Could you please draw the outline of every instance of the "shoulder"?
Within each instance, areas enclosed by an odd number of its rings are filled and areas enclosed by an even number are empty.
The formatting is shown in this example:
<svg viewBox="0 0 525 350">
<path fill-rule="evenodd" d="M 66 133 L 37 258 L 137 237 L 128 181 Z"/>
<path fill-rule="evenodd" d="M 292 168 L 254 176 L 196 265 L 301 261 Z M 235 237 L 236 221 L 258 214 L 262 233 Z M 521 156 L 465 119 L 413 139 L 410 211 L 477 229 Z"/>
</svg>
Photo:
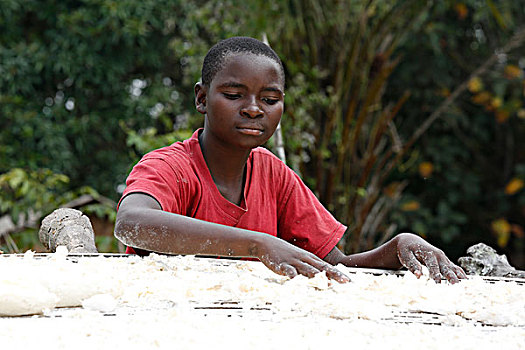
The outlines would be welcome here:
<svg viewBox="0 0 525 350">
<path fill-rule="evenodd" d="M 185 149 L 183 142 L 176 142 L 168 146 L 153 150 L 144 155 L 141 160 L 152 159 L 167 159 L 178 156 L 184 156 L 187 152 Z"/>
<path fill-rule="evenodd" d="M 122 197 L 133 192 L 141 192 L 149 195 L 157 200 L 163 210 L 176 213 L 187 213 L 187 209 L 191 203 L 193 196 L 199 193 L 200 186 L 191 157 L 185 146 L 186 141 L 182 142 L 177 142 L 171 145 L 147 153 L 133 168 L 126 181 L 127 186 Z"/>
<path fill-rule="evenodd" d="M 191 163 L 191 152 L 189 151 L 186 142 L 176 142 L 171 145 L 154 150 L 149 152 L 143 156 L 139 163 L 158 164 L 162 164 L 168 166 L 174 170 L 183 169 L 187 168 Z"/>
<path fill-rule="evenodd" d="M 288 168 L 284 162 L 271 152 L 267 149 L 262 147 L 258 147 L 252 150 L 251 157 L 253 157 L 253 161 L 259 163 L 266 164 L 264 165 L 269 165 L 276 168 L 283 169 Z"/>
<path fill-rule="evenodd" d="M 267 149 L 262 147 L 258 147 L 253 150 L 252 151 L 253 162 L 258 166 L 262 167 L 268 171 L 271 171 L 278 174 L 280 176 L 287 175 L 285 176 L 300 179 L 296 172 L 287 165 L 279 158 Z"/>
</svg>

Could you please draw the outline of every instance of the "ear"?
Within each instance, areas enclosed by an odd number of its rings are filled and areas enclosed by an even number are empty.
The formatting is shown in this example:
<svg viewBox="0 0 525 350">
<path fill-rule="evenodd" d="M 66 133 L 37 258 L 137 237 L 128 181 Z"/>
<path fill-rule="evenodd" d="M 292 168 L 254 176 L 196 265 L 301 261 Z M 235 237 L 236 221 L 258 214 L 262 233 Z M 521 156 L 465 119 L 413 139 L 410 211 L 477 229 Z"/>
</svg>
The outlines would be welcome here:
<svg viewBox="0 0 525 350">
<path fill-rule="evenodd" d="M 206 114 L 206 104 L 207 90 L 207 86 L 203 85 L 201 82 L 197 82 L 199 83 L 196 83 L 194 88 L 195 94 L 195 101 L 196 109 L 199 113 L 203 114 Z"/>
</svg>

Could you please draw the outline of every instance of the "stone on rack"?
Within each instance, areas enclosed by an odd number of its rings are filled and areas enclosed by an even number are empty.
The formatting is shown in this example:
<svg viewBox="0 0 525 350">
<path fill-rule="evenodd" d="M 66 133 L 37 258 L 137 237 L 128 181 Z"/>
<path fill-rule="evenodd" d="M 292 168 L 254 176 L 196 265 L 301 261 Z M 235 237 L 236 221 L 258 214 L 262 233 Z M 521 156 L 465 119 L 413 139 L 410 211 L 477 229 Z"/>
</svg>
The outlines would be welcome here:
<svg viewBox="0 0 525 350">
<path fill-rule="evenodd" d="M 516 270 L 513 266 L 510 265 L 505 255 L 498 255 L 495 249 L 482 243 L 475 244 L 467 249 L 467 253 L 469 256 L 459 258 L 458 261 L 460 265 L 468 275 L 476 275 L 498 277 L 514 277 L 525 278 L 525 271 Z"/>
<path fill-rule="evenodd" d="M 89 218 L 80 211 L 75 209 L 67 208 L 59 208 L 54 211 L 43 219 L 41 225 L 39 232 L 39 238 L 41 243 L 52 252 L 56 251 L 57 246 L 66 246 L 70 253 L 98 253 L 97 249 L 95 245 L 94 236 L 94 232 Z"/>
</svg>

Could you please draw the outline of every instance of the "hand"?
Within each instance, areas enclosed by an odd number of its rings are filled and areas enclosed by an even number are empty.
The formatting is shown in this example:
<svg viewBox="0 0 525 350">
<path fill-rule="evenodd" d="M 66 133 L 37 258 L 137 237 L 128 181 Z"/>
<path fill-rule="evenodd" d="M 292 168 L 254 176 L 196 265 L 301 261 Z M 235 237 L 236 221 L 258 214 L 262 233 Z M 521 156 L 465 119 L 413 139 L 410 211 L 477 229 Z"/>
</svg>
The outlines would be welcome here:
<svg viewBox="0 0 525 350">
<path fill-rule="evenodd" d="M 422 262 L 429 270 L 430 276 L 436 283 L 440 283 L 443 275 L 451 284 L 459 282 L 459 280 L 467 277 L 464 271 L 458 266 L 452 263 L 441 250 L 433 246 L 418 236 L 404 233 L 397 236 L 397 255 L 400 263 L 419 278 L 422 274 Z"/>
<path fill-rule="evenodd" d="M 325 271 L 328 278 L 335 280 L 340 283 L 345 283 L 351 281 L 348 277 L 334 267 L 313 254 L 307 251 L 297 247 L 283 240 L 269 235 L 260 243 L 257 256 L 262 263 L 275 273 L 292 278 L 300 274 L 310 278 L 321 271 Z"/>
</svg>

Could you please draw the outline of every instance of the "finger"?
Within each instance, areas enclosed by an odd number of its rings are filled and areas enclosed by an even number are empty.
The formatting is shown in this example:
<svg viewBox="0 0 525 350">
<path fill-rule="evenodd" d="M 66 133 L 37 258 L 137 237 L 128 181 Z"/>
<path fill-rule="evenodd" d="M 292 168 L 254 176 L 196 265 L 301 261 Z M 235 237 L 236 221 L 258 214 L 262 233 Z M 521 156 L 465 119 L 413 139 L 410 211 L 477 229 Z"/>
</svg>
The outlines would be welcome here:
<svg viewBox="0 0 525 350">
<path fill-rule="evenodd" d="M 422 266 L 412 252 L 408 250 L 404 250 L 404 251 L 398 253 L 398 257 L 402 265 L 404 266 L 418 278 L 422 277 Z"/>
<path fill-rule="evenodd" d="M 454 284 L 459 282 L 459 279 L 454 270 L 451 266 L 447 264 L 448 265 L 442 265 L 441 268 L 441 272 L 444 277 L 451 283 Z"/>
<path fill-rule="evenodd" d="M 457 276 L 461 279 L 466 279 L 467 277 L 467 276 L 464 270 L 460 267 L 454 264 L 453 265 L 452 269 L 453 268 Z"/>
<path fill-rule="evenodd" d="M 305 276 L 309 278 L 313 278 L 316 274 L 320 272 L 320 270 L 311 265 L 308 264 L 303 262 L 299 262 L 293 267 L 295 267 L 298 273 Z"/>
<path fill-rule="evenodd" d="M 286 277 L 292 278 L 296 277 L 298 274 L 296 268 L 286 263 L 281 263 L 278 267 L 277 271 L 276 272 L 281 275 L 288 276 Z"/>
<path fill-rule="evenodd" d="M 351 281 L 349 277 L 340 271 L 328 265 L 325 266 L 327 267 L 322 270 L 325 271 L 328 278 L 336 281 L 340 283 L 346 283 Z"/>
<path fill-rule="evenodd" d="M 435 255 L 431 253 L 427 253 L 423 254 L 422 259 L 429 271 L 430 277 L 437 283 L 441 283 L 442 276 L 440 270 L 440 266 L 437 259 Z"/>
<path fill-rule="evenodd" d="M 340 283 L 346 283 L 351 281 L 349 277 L 333 266 L 320 259 L 315 256 L 318 259 L 313 259 L 310 263 L 319 270 L 321 271 L 325 271 L 328 278 L 336 281 Z"/>
</svg>

